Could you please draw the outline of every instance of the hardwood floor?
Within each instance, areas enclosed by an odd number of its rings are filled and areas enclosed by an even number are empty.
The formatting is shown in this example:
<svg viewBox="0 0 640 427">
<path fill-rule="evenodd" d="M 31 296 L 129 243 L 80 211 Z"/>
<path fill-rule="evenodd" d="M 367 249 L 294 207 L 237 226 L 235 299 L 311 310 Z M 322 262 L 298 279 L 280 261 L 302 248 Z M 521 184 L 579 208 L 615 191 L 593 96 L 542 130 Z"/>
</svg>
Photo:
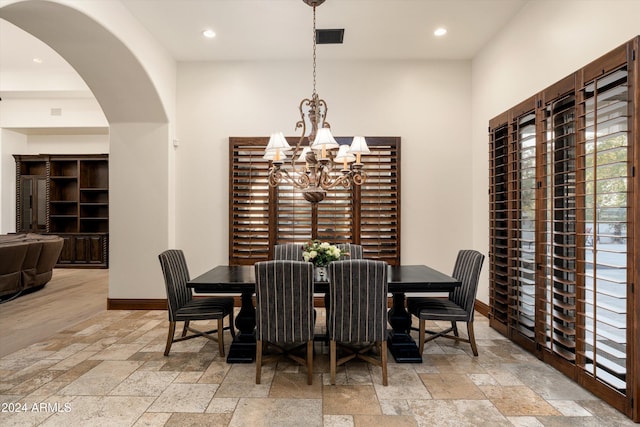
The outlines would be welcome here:
<svg viewBox="0 0 640 427">
<path fill-rule="evenodd" d="M 29 345 L 43 340 L 60 331 L 106 310 L 108 291 L 108 269 L 54 269 L 52 280 L 42 289 L 19 297 L 13 300 L 0 304 L 0 357 L 4 356 Z"/>
</svg>

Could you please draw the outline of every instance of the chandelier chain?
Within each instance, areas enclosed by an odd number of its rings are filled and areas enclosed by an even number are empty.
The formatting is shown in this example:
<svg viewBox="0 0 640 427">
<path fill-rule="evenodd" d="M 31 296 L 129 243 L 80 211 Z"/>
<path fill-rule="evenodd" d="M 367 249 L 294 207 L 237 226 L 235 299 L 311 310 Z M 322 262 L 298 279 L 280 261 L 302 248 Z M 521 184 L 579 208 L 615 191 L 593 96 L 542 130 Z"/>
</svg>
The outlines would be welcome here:
<svg viewBox="0 0 640 427">
<path fill-rule="evenodd" d="M 317 41 L 316 36 L 316 8 L 317 7 L 313 6 L 313 94 L 315 98 L 316 92 L 316 45 Z"/>
</svg>

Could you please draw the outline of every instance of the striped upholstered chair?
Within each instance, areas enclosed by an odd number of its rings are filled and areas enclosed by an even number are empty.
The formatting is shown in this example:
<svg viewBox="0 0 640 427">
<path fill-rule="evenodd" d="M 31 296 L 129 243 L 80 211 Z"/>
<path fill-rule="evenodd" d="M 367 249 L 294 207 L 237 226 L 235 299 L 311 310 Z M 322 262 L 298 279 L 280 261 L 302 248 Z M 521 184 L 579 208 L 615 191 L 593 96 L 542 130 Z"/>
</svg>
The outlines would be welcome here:
<svg viewBox="0 0 640 427">
<path fill-rule="evenodd" d="M 313 310 L 313 264 L 308 262 L 284 260 L 274 260 L 255 263 L 256 291 L 256 384 L 260 384 L 262 364 L 268 360 L 263 357 L 263 352 L 271 346 L 276 352 L 275 357 L 268 357 L 269 360 L 285 355 L 297 362 L 307 367 L 307 378 L 308 384 L 312 384 L 313 367 L 313 350 L 315 318 Z M 306 346 L 306 357 L 297 356 L 296 352 Z"/>
<path fill-rule="evenodd" d="M 340 260 L 349 259 L 364 259 L 363 252 L 363 247 L 360 245 L 349 243 L 344 243 L 342 244 L 336 244 L 337 248 L 341 250 L 344 254 L 345 253 L 350 255 L 344 255 Z"/>
<path fill-rule="evenodd" d="M 159 257 L 164 277 L 168 301 L 168 312 L 170 325 L 164 355 L 168 356 L 173 343 L 202 336 L 218 342 L 220 356 L 224 356 L 224 346 L 223 333 L 224 329 L 229 329 L 234 338 L 236 333 L 233 326 L 234 314 L 234 301 L 232 297 L 219 297 L 193 298 L 191 290 L 186 285 L 190 278 L 185 258 L 182 250 L 173 249 L 162 252 Z M 212 320 L 217 319 L 217 329 L 204 332 L 190 327 L 190 322 L 200 320 Z M 174 338 L 177 321 L 184 321 L 183 331 L 179 338 Z M 229 315 L 229 326 L 224 328 L 223 319 Z M 194 334 L 186 336 L 188 330 Z M 210 335 L 217 332 L 217 337 Z"/>
<path fill-rule="evenodd" d="M 331 383 L 335 385 L 336 367 L 356 357 L 382 367 L 382 384 L 387 386 L 387 299 L 388 295 L 387 264 L 383 260 L 354 260 L 336 261 L 329 264 L 330 302 L 327 324 L 330 343 L 330 361 Z M 349 354 L 337 360 L 337 345 L 346 350 Z M 378 349 L 380 357 L 375 358 L 367 354 L 374 346 Z"/>
<path fill-rule="evenodd" d="M 274 246 L 274 253 L 273 260 L 282 260 L 303 261 L 303 244 L 287 243 L 285 244 L 278 244 Z"/>
<path fill-rule="evenodd" d="M 480 252 L 473 250 L 460 250 L 457 256 L 452 275 L 455 279 L 461 281 L 462 285 L 449 293 L 449 298 L 425 297 L 411 297 L 407 299 L 408 311 L 419 319 L 419 350 L 422 355 L 425 342 L 430 341 L 438 337 L 444 337 L 464 342 L 470 343 L 474 356 L 478 356 L 473 327 L 474 307 L 479 279 L 484 257 Z M 451 321 L 451 327 L 437 332 L 425 331 L 425 320 L 440 321 Z M 467 322 L 468 339 L 460 336 L 457 328 L 457 322 Z M 425 340 L 426 333 L 431 334 Z"/>
</svg>

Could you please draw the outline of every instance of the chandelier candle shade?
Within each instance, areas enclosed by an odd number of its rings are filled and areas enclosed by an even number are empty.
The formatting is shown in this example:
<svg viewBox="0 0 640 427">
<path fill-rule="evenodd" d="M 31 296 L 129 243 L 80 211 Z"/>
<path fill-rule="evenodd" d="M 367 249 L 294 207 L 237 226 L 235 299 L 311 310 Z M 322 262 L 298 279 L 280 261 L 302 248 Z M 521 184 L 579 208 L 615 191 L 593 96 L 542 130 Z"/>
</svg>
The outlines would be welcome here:
<svg viewBox="0 0 640 427">
<path fill-rule="evenodd" d="M 313 9 L 313 92 L 311 98 L 305 98 L 300 102 L 299 109 L 301 119 L 296 124 L 296 129 L 301 129 L 301 136 L 293 149 L 281 132 L 271 134 L 263 159 L 271 161 L 269 172 L 269 185 L 275 187 L 284 183 L 302 191 L 305 199 L 313 204 L 324 200 L 327 190 L 337 187 L 350 188 L 352 184 L 362 185 L 366 178 L 360 156 L 370 152 L 364 137 L 358 136 L 353 138 L 351 145 L 340 145 L 331 134 L 330 124 L 326 121 L 327 111 L 327 103 L 317 95 L 316 87 L 316 8 L 326 0 L 302 0 Z M 343 168 L 339 171 L 335 165 L 339 165 Z"/>
</svg>

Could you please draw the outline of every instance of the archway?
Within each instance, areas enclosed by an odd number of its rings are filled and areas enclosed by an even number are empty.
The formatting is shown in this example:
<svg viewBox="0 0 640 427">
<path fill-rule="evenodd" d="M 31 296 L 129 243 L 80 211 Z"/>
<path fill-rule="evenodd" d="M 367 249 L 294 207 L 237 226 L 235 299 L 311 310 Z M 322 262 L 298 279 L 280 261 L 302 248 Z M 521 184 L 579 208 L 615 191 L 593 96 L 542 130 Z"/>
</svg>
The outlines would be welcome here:
<svg viewBox="0 0 640 427">
<path fill-rule="evenodd" d="M 154 65 L 143 64 L 129 47 L 123 42 L 129 35 L 124 32 L 120 38 L 93 17 L 104 19 L 104 22 L 116 22 L 125 12 L 118 3 L 109 4 L 77 3 L 77 9 L 61 2 L 34 0 L 12 2 L 0 8 L 0 17 L 38 38 L 59 53 L 78 73 L 90 88 L 109 122 L 110 173 L 109 280 L 109 299 L 130 300 L 165 297 L 156 255 L 169 246 L 169 168 L 170 115 L 172 99 L 164 102 L 147 70 Z"/>
</svg>

